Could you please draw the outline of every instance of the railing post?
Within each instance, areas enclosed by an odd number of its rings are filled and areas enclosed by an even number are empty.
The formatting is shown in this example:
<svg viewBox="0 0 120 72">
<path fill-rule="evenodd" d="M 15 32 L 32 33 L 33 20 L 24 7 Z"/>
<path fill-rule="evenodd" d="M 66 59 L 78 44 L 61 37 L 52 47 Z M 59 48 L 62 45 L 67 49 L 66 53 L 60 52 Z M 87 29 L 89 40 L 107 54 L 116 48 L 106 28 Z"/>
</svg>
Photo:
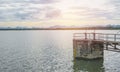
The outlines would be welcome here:
<svg viewBox="0 0 120 72">
<path fill-rule="evenodd" d="M 114 49 L 118 49 L 116 47 L 116 44 L 114 44 Z"/>
</svg>

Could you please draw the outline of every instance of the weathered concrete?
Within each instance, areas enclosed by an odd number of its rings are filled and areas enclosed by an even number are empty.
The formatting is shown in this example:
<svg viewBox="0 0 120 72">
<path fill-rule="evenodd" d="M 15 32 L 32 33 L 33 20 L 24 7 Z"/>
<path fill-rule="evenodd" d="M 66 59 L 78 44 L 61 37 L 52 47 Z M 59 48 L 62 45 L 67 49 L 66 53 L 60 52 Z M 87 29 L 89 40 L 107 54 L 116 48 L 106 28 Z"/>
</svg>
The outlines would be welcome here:
<svg viewBox="0 0 120 72">
<path fill-rule="evenodd" d="M 90 40 L 85 39 L 81 40 L 75 40 L 74 38 L 73 43 L 73 49 L 74 53 L 73 51 L 74 54 L 74 58 L 81 58 L 86 59 L 90 59 L 103 58 L 103 54 L 104 50 L 103 51 L 104 47 L 104 43 L 100 41 Z"/>
</svg>

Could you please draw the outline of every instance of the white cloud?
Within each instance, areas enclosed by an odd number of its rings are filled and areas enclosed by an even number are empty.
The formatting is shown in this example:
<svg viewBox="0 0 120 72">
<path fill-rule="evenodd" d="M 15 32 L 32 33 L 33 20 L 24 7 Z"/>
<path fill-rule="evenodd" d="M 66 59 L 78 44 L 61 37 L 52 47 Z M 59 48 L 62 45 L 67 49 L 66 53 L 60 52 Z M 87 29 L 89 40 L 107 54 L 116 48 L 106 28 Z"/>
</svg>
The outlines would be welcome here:
<svg viewBox="0 0 120 72">
<path fill-rule="evenodd" d="M 37 21 L 47 19 L 49 19 L 47 18 L 51 19 L 58 16 L 59 14 L 60 16 L 60 11 L 58 15 L 58 13 L 59 9 L 57 9 L 51 6 L 46 6 L 48 5 L 45 6 L 44 4 L 44 6 L 40 4 L 28 3 L 8 3 L 10 4 L 2 3 L 4 4 L 0 4 L 0 15 L 1 13 L 0 17 L 0 21 L 30 21 L 28 20 L 32 21 L 36 21 L 39 20 Z M 52 14 L 51 16 L 49 15 Z"/>
<path fill-rule="evenodd" d="M 97 20 L 101 19 L 112 20 L 116 20 L 120 19 L 120 12 L 119 14 L 120 8 L 120 1 L 118 0 L 91 0 L 93 1 L 85 0 L 77 0 L 73 2 L 75 3 L 74 4 L 69 10 L 66 14 L 68 14 L 74 16 L 74 18 L 79 19 L 77 20 L 86 19 L 99 19 Z"/>
<path fill-rule="evenodd" d="M 40 21 L 44 20 L 55 19 L 60 16 L 63 15 L 63 16 L 68 13 L 69 14 L 72 16 L 75 16 L 72 18 L 83 19 L 89 19 L 93 18 L 100 19 L 116 20 L 120 19 L 120 12 L 119 14 L 120 8 L 120 1 L 118 0 L 91 0 L 93 1 L 87 0 L 56 0 L 0 0 L 0 21 Z M 70 8 L 71 6 L 72 8 L 72 9 Z M 68 15 L 67 19 L 69 17 Z M 63 18 L 65 18 L 64 16 Z"/>
<path fill-rule="evenodd" d="M 60 1 L 58 0 L 0 0 L 0 3 L 36 3 L 40 4 L 53 3 Z"/>
</svg>

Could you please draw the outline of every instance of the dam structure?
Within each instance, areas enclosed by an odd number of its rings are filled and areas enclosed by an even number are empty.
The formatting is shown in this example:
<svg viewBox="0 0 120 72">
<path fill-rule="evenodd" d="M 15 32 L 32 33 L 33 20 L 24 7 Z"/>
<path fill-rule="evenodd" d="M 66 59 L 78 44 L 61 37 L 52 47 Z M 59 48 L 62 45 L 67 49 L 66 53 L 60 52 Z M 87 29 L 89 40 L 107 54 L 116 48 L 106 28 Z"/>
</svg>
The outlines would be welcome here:
<svg viewBox="0 0 120 72">
<path fill-rule="evenodd" d="M 73 54 L 74 58 L 87 59 L 92 59 L 103 58 L 104 56 L 104 50 L 114 51 L 116 52 L 120 52 L 120 47 L 119 49 L 120 45 L 120 34 L 114 34 L 100 33 L 74 33 L 73 36 Z"/>
</svg>

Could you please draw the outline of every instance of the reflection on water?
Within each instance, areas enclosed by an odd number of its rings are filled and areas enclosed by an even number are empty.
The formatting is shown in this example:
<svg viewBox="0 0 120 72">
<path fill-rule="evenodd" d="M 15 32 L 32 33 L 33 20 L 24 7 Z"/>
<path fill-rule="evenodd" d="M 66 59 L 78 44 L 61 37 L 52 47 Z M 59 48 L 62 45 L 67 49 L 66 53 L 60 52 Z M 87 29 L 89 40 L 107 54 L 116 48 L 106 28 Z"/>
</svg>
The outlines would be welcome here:
<svg viewBox="0 0 120 72">
<path fill-rule="evenodd" d="M 0 72 L 120 72 L 120 53 L 112 52 L 108 51 L 104 51 L 104 62 L 103 64 L 103 60 L 88 61 L 80 60 L 74 60 L 73 62 L 73 48 L 72 43 L 73 45 L 72 39 L 73 33 L 85 32 L 82 30 L 78 30 L 66 31 L 68 30 L 61 31 L 63 30 L 55 31 L 41 31 L 37 30 L 39 31 L 0 31 Z M 115 33 L 118 32 L 114 30 L 108 31 L 109 30 L 103 31 L 98 30 L 100 31 L 96 31 L 100 33 L 102 32 L 106 33 L 111 32 L 111 33 Z M 104 70 L 102 69 L 103 67 L 104 64 Z"/>
<path fill-rule="evenodd" d="M 74 67 L 73 65 L 74 72 L 104 72 L 103 65 L 103 59 L 89 60 L 85 60 L 75 59 L 74 62 Z"/>
</svg>

